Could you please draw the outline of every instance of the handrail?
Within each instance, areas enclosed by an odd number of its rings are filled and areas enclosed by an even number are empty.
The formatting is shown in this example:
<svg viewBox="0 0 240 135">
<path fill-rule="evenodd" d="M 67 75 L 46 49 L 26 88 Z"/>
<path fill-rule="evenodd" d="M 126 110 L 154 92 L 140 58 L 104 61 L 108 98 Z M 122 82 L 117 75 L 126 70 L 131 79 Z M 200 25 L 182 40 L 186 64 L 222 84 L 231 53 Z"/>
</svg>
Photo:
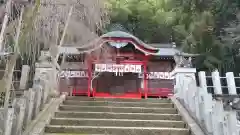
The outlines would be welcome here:
<svg viewBox="0 0 240 135">
<path fill-rule="evenodd" d="M 238 109 L 234 108 L 233 104 L 239 104 L 235 100 L 240 97 L 240 95 L 237 95 L 235 82 L 235 78 L 240 78 L 238 77 L 234 77 L 232 72 L 226 73 L 226 77 L 219 77 L 219 73 L 215 71 L 212 74 L 212 76 L 206 76 L 202 70 L 199 74 L 200 87 L 197 87 L 196 79 L 194 73 L 186 73 L 188 74 L 181 73 L 178 75 L 175 90 L 176 93 L 174 94 L 177 98 L 195 119 L 203 129 L 206 129 L 207 134 L 216 135 L 235 135 L 239 134 L 240 126 L 237 120 L 236 114 Z M 226 78 L 227 82 L 227 87 L 230 94 L 222 94 L 222 88 L 220 80 L 222 78 Z M 213 86 L 207 86 L 206 78 L 212 78 Z M 211 87 L 214 88 L 214 94 L 208 93 L 207 88 Z"/>
</svg>

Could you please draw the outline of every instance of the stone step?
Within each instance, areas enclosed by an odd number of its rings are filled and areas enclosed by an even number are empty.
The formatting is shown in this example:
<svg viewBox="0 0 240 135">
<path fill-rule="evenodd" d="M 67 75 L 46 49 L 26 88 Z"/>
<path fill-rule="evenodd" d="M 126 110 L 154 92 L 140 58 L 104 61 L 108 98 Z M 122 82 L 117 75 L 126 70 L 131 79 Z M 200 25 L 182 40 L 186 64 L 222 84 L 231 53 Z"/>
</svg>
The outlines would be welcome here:
<svg viewBox="0 0 240 135">
<path fill-rule="evenodd" d="M 71 134 L 72 133 L 46 133 L 43 135 L 82 135 L 84 134 L 79 134 L 75 133 Z M 106 135 L 104 134 L 87 134 L 88 135 Z M 86 135 L 86 134 L 85 134 L 85 135 Z"/>
<path fill-rule="evenodd" d="M 132 135 L 130 134 L 139 135 L 189 135 L 189 130 L 185 128 L 162 128 L 144 127 L 118 127 L 110 126 L 112 127 L 98 126 L 74 126 L 56 125 L 48 125 L 47 127 L 46 125 L 45 131 L 48 133 L 68 133 L 89 134 L 105 134 L 124 135 Z"/>
<path fill-rule="evenodd" d="M 178 114 L 177 109 L 173 108 L 155 108 L 137 107 L 123 107 L 105 106 L 85 106 L 67 105 L 60 105 L 59 110 L 68 111 L 73 111 L 90 112 L 111 112 L 128 113 L 155 113 L 172 114 Z"/>
<path fill-rule="evenodd" d="M 123 102 L 107 101 L 84 101 L 70 100 L 66 100 L 65 102 L 64 100 L 64 105 L 70 105 L 87 106 L 108 106 L 123 107 L 123 106 L 128 107 L 149 107 L 168 108 L 172 108 L 175 106 L 171 103 L 159 103 L 143 102 Z"/>
<path fill-rule="evenodd" d="M 123 102 L 147 102 L 162 103 L 171 103 L 171 100 L 169 99 L 155 99 L 157 98 L 153 99 L 124 99 L 108 98 L 92 98 L 88 97 L 74 96 L 69 96 L 65 99 L 67 100 L 71 100 L 84 101 L 108 101 Z"/>
<path fill-rule="evenodd" d="M 79 126 L 109 126 L 128 127 L 161 127 L 178 128 L 185 128 L 186 126 L 184 122 L 183 121 L 179 121 L 161 120 L 141 120 L 123 119 L 98 119 L 80 118 L 53 118 L 50 123 L 52 125 L 61 125 L 72 126 L 70 125 Z"/>
<path fill-rule="evenodd" d="M 182 117 L 178 114 L 165 114 L 147 113 L 123 113 L 105 112 L 82 112 L 64 111 L 59 111 L 55 113 L 55 117 L 58 118 L 93 118 L 97 119 L 98 118 L 102 118 L 107 119 L 105 118 L 114 119 L 131 119 L 148 120 L 182 120 Z"/>
<path fill-rule="evenodd" d="M 43 135 L 82 135 L 84 134 L 80 134 L 74 133 L 76 134 L 72 133 L 74 134 L 68 133 L 46 133 Z M 106 135 L 104 134 L 86 134 L 89 135 Z"/>
</svg>

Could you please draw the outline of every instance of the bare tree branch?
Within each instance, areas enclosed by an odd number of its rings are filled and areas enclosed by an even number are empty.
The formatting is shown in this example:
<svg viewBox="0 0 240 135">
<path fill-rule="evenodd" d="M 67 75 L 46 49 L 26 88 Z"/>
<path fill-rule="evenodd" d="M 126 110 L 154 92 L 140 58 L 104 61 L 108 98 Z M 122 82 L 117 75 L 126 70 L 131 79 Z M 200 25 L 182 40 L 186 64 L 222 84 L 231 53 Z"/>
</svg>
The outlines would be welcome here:
<svg viewBox="0 0 240 135">
<path fill-rule="evenodd" d="M 6 11 L 4 17 L 3 24 L 1 29 L 0 38 L 0 51 L 2 51 L 3 47 L 2 42 L 3 44 L 4 34 L 9 20 L 9 16 L 11 11 L 11 4 L 12 0 L 8 0 L 7 4 L 6 5 Z"/>
<path fill-rule="evenodd" d="M 10 92 L 12 81 L 14 68 L 16 63 L 16 61 L 18 57 L 18 50 L 17 52 L 19 36 L 21 31 L 22 21 L 23 17 L 24 7 L 22 7 L 21 12 L 20 19 L 19 17 L 19 22 L 17 30 L 16 39 L 15 37 L 14 53 L 15 54 L 11 55 L 6 67 L 4 76 L 3 81 L 3 85 L 2 85 L 5 92 L 5 96 L 4 109 L 4 114 L 5 118 L 7 117 L 9 104 Z M 5 123 L 7 123 L 6 120 L 8 119 L 5 119 Z M 4 125 L 7 126 L 9 125 Z M 6 129 L 5 127 L 4 129 Z"/>
</svg>

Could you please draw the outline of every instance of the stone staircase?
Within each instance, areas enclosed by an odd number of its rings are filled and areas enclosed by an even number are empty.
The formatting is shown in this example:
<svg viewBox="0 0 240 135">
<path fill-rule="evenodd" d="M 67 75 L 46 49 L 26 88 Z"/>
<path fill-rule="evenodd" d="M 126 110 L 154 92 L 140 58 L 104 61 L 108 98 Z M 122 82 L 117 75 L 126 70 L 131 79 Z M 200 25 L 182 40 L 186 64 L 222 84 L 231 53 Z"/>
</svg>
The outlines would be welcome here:
<svg viewBox="0 0 240 135">
<path fill-rule="evenodd" d="M 190 131 L 175 107 L 170 100 L 166 99 L 150 99 L 146 100 L 132 99 L 96 99 L 84 97 L 68 97 L 59 108 L 59 110 L 55 113 L 55 117 L 51 119 L 50 124 L 45 127 L 45 135 L 87 135 L 92 134 L 97 135 L 101 134 L 128 135 L 190 135 Z"/>
</svg>

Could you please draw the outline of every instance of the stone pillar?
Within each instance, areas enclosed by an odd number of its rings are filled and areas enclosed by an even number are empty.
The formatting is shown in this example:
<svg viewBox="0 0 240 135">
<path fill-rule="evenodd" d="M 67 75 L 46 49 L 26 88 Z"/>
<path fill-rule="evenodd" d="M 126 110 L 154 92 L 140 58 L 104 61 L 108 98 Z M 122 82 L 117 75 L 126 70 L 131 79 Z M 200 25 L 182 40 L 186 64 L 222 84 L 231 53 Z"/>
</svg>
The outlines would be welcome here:
<svg viewBox="0 0 240 135">
<path fill-rule="evenodd" d="M 228 72 L 227 74 L 226 72 L 226 77 L 228 88 L 228 90 L 229 94 L 233 94 L 231 95 L 237 94 L 236 88 L 234 75 L 233 72 Z"/>
<path fill-rule="evenodd" d="M 19 112 L 19 116 L 17 125 L 16 130 L 17 135 L 22 135 L 23 127 L 24 118 L 26 107 L 26 100 L 23 98 L 21 98 L 19 102 L 19 106 L 20 108 Z"/>
<path fill-rule="evenodd" d="M 199 109 L 199 105 L 198 98 L 196 95 L 197 94 L 199 89 L 198 89 L 195 76 L 196 70 L 195 68 L 181 67 L 176 67 L 171 74 L 175 77 L 174 95 L 188 111 L 189 112 L 195 117 L 198 119 L 200 119 Z"/>
<path fill-rule="evenodd" d="M 212 132 L 213 130 L 213 135 L 218 135 L 222 134 L 223 130 L 221 123 L 225 122 L 224 121 L 224 115 L 225 115 L 224 113 L 223 104 L 221 100 L 214 100 L 213 103 L 213 108 L 212 106 L 213 113 L 213 117 L 212 122 L 213 122 L 212 126 L 213 128 Z M 216 69 L 213 73 L 212 71 L 212 79 L 214 90 L 214 94 L 222 94 L 222 88 L 220 78 L 219 72 Z"/>
<path fill-rule="evenodd" d="M 213 132 L 212 129 L 213 131 L 212 124 L 212 118 L 213 120 L 212 113 L 212 104 L 213 106 L 212 96 L 209 92 L 208 94 L 207 86 L 206 73 L 204 71 L 200 71 L 198 75 L 199 75 L 199 84 L 200 89 L 199 91 L 200 99 L 199 103 L 201 108 L 200 109 L 201 114 L 200 112 L 201 115 L 202 113 L 201 117 L 201 121 L 203 121 L 208 132 L 208 133 L 212 133 Z"/>
<path fill-rule="evenodd" d="M 203 91 L 207 93 L 208 91 L 207 92 L 207 87 L 206 74 L 204 71 L 200 71 L 198 74 L 199 78 L 199 85 L 202 89 Z"/>
<path fill-rule="evenodd" d="M 21 77 L 20 81 L 20 85 L 19 88 L 22 89 L 26 89 L 27 87 L 29 74 L 30 68 L 28 65 L 23 65 L 22 68 Z"/>
<path fill-rule="evenodd" d="M 7 118 L 5 125 L 4 135 L 9 135 L 13 134 L 11 133 L 13 122 L 14 113 L 14 109 L 13 108 L 9 108 L 8 111 L 7 115 L 8 113 L 6 120 Z"/>
<path fill-rule="evenodd" d="M 177 98 L 181 98 L 179 99 L 183 98 L 184 94 L 184 89 L 188 89 L 186 88 L 187 82 L 188 82 L 192 80 L 196 80 L 195 78 L 196 68 L 179 67 L 176 67 L 171 73 L 173 78 L 174 75 L 175 77 L 175 83 L 174 90 L 174 94 L 176 97 Z"/>
<path fill-rule="evenodd" d="M 238 126 L 237 118 L 237 114 L 235 110 L 230 110 L 228 113 L 227 118 L 229 126 L 229 130 L 228 130 L 230 135 L 236 135 L 240 133 L 237 133 L 238 129 L 237 124 Z M 228 87 L 228 91 L 230 95 L 236 95 L 237 93 L 236 89 L 235 80 L 233 72 L 229 72 L 227 73 L 226 74 L 227 83 Z"/>
<path fill-rule="evenodd" d="M 220 78 L 219 72 L 217 70 L 213 72 L 212 73 L 212 78 L 214 89 L 214 93 L 217 94 L 222 94 L 222 88 Z"/>
<path fill-rule="evenodd" d="M 28 125 L 31 121 L 33 116 L 34 100 L 35 96 L 35 91 L 31 88 L 30 87 L 29 91 L 28 95 L 29 93 L 28 98 L 28 108 L 27 112 L 28 111 L 27 119 L 27 123 Z"/>
<path fill-rule="evenodd" d="M 38 78 L 40 78 L 45 81 L 45 84 L 46 88 L 44 88 L 44 91 L 48 89 L 49 89 L 48 93 L 51 95 L 55 95 L 55 97 L 57 93 L 58 95 L 57 82 L 57 73 L 56 69 L 53 69 L 51 65 L 48 63 L 38 63 L 36 64 L 36 68 L 35 72 L 36 70 L 35 76 L 36 80 Z"/>
<path fill-rule="evenodd" d="M 48 81 L 47 85 L 49 85 L 50 91 L 50 93 L 56 93 L 57 89 L 57 76 L 58 72 L 54 67 L 52 62 L 50 61 L 49 60 L 51 55 L 50 55 L 49 51 L 41 51 L 41 55 L 39 59 L 39 63 L 36 63 L 36 67 L 40 72 L 41 75 L 42 73 L 46 74 L 42 76 L 47 77 L 47 83 Z"/>
<path fill-rule="evenodd" d="M 50 92 L 49 90 L 50 94 L 51 95 L 55 95 L 55 96 L 59 94 L 58 89 L 58 71 L 57 70 L 52 68 L 51 70 L 48 70 L 49 78 L 49 84 Z"/>
</svg>

